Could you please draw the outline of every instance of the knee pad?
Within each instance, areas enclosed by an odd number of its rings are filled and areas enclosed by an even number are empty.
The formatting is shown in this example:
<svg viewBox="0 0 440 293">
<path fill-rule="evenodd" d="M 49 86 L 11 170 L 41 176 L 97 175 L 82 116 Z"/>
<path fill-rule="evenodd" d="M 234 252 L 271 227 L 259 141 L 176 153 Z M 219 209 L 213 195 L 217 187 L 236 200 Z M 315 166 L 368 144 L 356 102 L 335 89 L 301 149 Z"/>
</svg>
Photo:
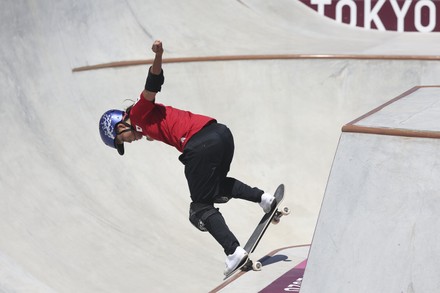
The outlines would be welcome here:
<svg viewBox="0 0 440 293">
<path fill-rule="evenodd" d="M 207 230 L 205 226 L 205 223 L 207 219 L 211 216 L 216 213 L 219 213 L 218 209 L 213 206 L 212 204 L 208 204 L 196 203 L 192 202 L 190 205 L 189 215 L 189 219 L 192 224 L 198 229 L 201 231 L 206 232 Z"/>
</svg>

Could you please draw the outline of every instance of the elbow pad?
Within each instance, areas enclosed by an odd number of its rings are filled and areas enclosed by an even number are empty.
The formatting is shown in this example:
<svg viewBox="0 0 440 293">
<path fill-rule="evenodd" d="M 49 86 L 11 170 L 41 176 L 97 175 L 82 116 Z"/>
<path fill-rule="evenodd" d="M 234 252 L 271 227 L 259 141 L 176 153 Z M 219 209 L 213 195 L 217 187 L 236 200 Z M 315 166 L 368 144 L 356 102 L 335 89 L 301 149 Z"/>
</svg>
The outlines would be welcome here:
<svg viewBox="0 0 440 293">
<path fill-rule="evenodd" d="M 156 74 L 151 73 L 150 69 L 148 72 L 147 80 L 146 78 L 145 90 L 156 93 L 161 91 L 161 86 L 163 85 L 164 81 L 164 79 L 163 70 L 161 70 L 160 74 L 156 75 Z"/>
</svg>

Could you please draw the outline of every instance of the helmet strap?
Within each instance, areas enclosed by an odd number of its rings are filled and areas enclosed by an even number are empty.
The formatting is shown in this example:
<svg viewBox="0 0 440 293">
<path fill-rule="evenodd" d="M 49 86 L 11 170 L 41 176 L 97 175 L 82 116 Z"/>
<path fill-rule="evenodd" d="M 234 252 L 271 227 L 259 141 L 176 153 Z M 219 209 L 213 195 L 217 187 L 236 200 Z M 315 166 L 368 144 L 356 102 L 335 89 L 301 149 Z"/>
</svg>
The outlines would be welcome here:
<svg viewBox="0 0 440 293">
<path fill-rule="evenodd" d="M 127 129 L 126 129 L 120 132 L 117 132 L 116 135 L 122 134 L 122 133 L 130 131 L 135 131 L 134 127 L 130 124 L 124 121 L 119 122 L 116 126 L 116 127 L 120 124 L 122 124 L 127 127 L 129 128 Z"/>
</svg>

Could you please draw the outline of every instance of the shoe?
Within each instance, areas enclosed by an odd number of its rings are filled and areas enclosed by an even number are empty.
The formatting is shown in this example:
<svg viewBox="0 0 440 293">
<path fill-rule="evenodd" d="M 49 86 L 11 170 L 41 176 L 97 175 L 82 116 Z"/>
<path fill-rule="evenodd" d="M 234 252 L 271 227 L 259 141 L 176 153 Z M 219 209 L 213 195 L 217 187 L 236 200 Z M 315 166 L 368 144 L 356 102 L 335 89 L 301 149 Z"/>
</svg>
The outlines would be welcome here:
<svg viewBox="0 0 440 293">
<path fill-rule="evenodd" d="M 261 202 L 258 204 L 264 209 L 262 210 L 266 213 L 268 213 L 270 212 L 272 208 L 272 204 L 275 198 L 274 197 L 274 196 L 268 193 L 264 193 L 261 197 Z"/>
<path fill-rule="evenodd" d="M 225 264 L 226 266 L 224 273 L 224 275 L 227 275 L 234 271 L 238 266 L 242 264 L 245 259 L 246 259 L 248 254 L 241 246 L 237 247 L 234 253 L 227 256 Z"/>
</svg>

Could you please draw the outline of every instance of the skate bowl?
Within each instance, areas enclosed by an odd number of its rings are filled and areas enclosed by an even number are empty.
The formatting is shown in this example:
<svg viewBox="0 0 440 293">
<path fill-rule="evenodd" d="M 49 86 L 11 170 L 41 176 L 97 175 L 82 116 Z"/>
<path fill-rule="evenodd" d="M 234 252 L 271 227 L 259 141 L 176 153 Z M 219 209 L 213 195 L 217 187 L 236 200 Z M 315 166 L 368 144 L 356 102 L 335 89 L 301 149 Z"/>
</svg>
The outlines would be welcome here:
<svg viewBox="0 0 440 293">
<path fill-rule="evenodd" d="M 263 258 L 272 251 L 311 243 L 340 134 L 341 126 L 415 86 L 439 84 L 440 66 L 436 58 L 439 51 L 438 34 L 413 34 L 371 31 L 346 26 L 320 16 L 298 1 L 218 1 L 211 3 L 195 0 L 172 3 L 165 1 L 24 1 L 5 1 L 1 4 L 0 53 L 1 120 L 4 140 L 0 164 L 0 292 L 167 292 L 177 289 L 188 292 L 208 292 L 222 283 L 225 256 L 221 248 L 211 237 L 196 230 L 188 221 L 189 193 L 177 151 L 164 144 L 144 141 L 126 145 L 126 154 L 122 157 L 102 143 L 98 131 L 98 119 L 108 109 L 125 107 L 137 99 L 144 85 L 151 53 L 150 46 L 155 39 L 162 39 L 165 48 L 164 59 L 165 84 L 157 97 L 158 102 L 214 117 L 233 131 L 236 148 L 230 175 L 270 192 L 282 182 L 286 187 L 285 203 L 293 212 L 279 224 L 269 229 L 255 252 L 255 258 Z M 229 226 L 243 244 L 262 216 L 259 205 L 236 200 L 219 207 Z M 286 272 L 302 264 L 306 257 L 301 253 Z M 92 70 L 91 65 L 114 64 L 104 68 Z M 273 268 L 289 262 L 279 261 L 267 266 Z M 287 250 L 283 255 L 294 258 Z M 125 66 L 112 67 L 126 61 Z"/>
</svg>

